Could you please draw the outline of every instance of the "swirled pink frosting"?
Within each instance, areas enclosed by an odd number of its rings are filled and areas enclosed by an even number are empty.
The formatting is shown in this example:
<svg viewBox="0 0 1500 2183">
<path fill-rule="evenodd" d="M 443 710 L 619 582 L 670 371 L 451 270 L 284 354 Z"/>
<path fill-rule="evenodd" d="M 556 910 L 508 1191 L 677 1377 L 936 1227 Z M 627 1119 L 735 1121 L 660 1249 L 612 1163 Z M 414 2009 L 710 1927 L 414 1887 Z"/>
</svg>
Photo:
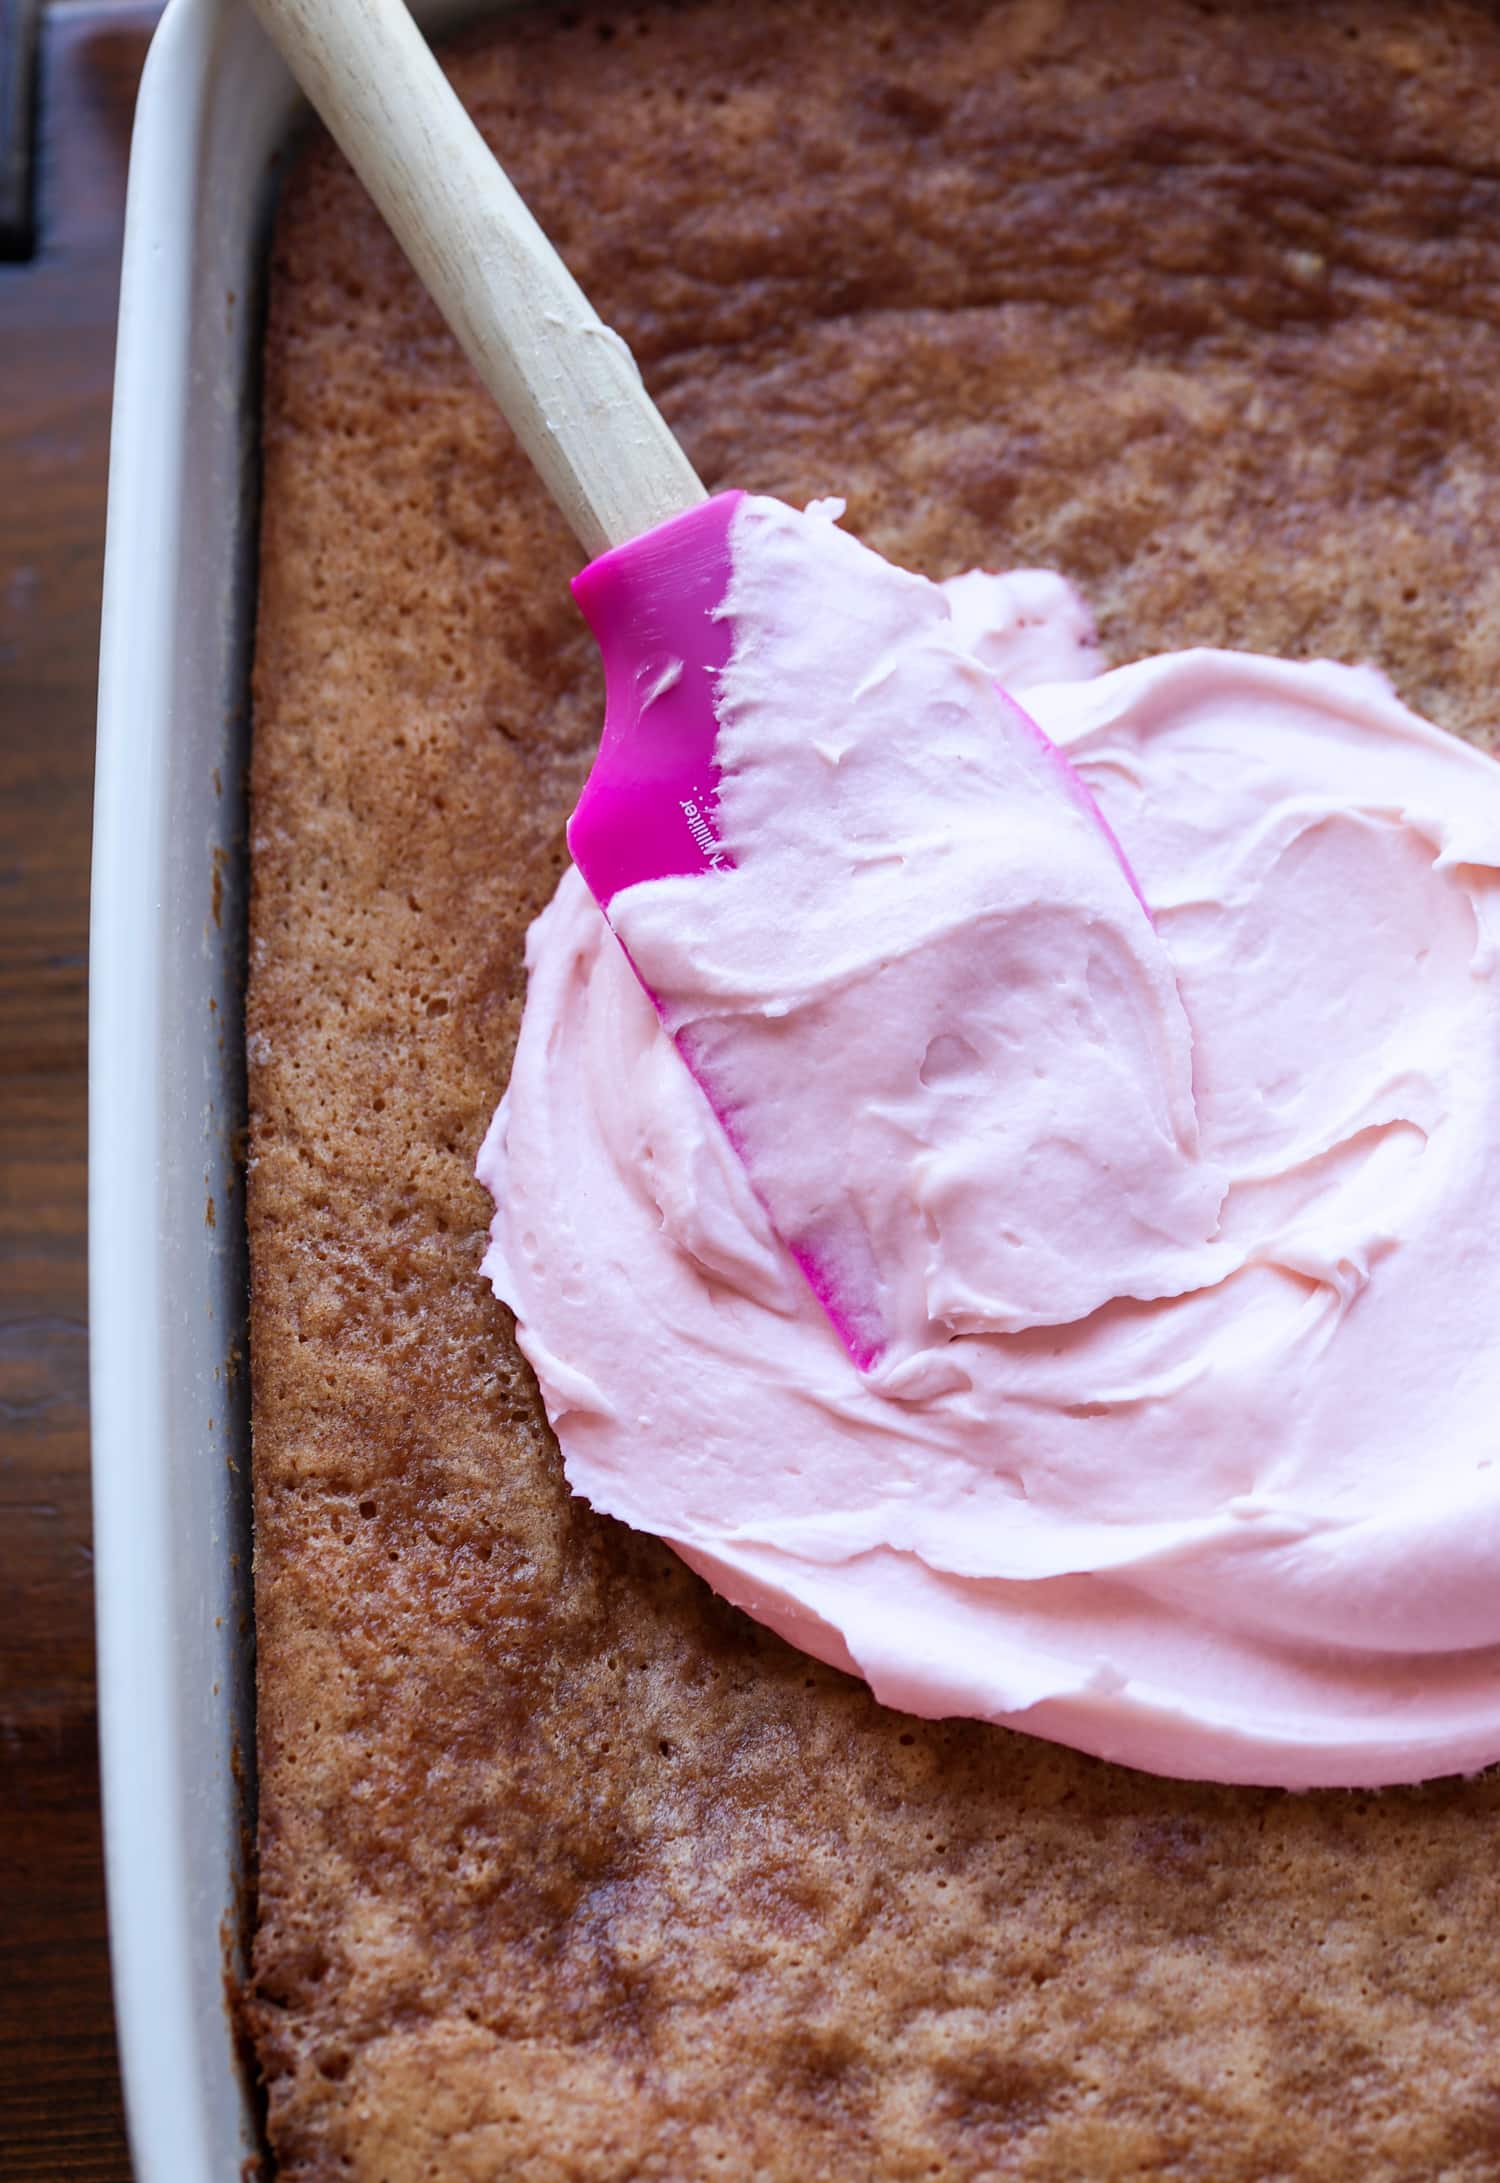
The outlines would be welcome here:
<svg viewBox="0 0 1500 2183">
<path fill-rule="evenodd" d="M 721 1592 L 806 1649 L 864 1676 L 882 1701 L 926 1715 L 974 1714 L 1170 1775 L 1303 1786 L 1389 1783 L 1481 1767 L 1500 1756 L 1500 767 L 1411 715 L 1374 671 L 1199 651 L 1100 672 L 1086 610 L 1062 579 L 1038 571 L 934 585 L 885 564 L 819 516 L 747 499 L 735 521 L 734 649 L 720 699 L 721 829 L 737 871 L 646 884 L 614 899 L 616 925 L 674 1018 L 732 1055 L 779 1191 L 850 1211 L 895 1268 L 895 1341 L 872 1374 L 852 1366 L 578 876 L 570 872 L 529 937 L 527 1004 L 511 1080 L 478 1161 L 497 1208 L 485 1270 L 515 1314 L 576 1490 L 598 1508 L 666 1539 Z M 1151 906 L 1147 917 L 1102 826 L 1002 732 L 996 678 L 1069 756 Z"/>
</svg>

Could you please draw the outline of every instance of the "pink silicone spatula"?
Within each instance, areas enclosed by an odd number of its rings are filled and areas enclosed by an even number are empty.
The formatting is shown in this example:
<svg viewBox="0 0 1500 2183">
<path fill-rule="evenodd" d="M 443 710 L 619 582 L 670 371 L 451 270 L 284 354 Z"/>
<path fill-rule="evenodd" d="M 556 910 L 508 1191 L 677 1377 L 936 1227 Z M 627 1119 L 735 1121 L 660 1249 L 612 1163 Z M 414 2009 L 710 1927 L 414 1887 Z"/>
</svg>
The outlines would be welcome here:
<svg viewBox="0 0 1500 2183">
<path fill-rule="evenodd" d="M 567 835 L 576 864 L 606 915 L 617 892 L 640 881 L 711 870 L 728 862 L 715 832 L 715 681 L 730 652 L 730 621 L 718 614 L 730 577 L 729 530 L 741 495 L 708 496 L 644 387 L 626 344 L 601 321 L 492 155 L 399 0 L 251 0 L 257 13 L 383 214 L 591 560 L 572 587 L 604 657 L 606 705 L 601 747 Z M 881 1353 L 879 1298 L 841 1293 L 812 1250 L 793 1233 L 785 1239 L 856 1364 L 867 1369 Z M 723 1121 L 712 1084 L 693 1071 Z"/>
<path fill-rule="evenodd" d="M 708 870 L 727 861 L 715 835 L 714 678 L 729 656 L 730 623 L 715 616 L 729 586 L 729 530 L 739 493 L 710 498 L 650 397 L 625 342 L 602 322 L 483 141 L 400 0 L 252 0 L 256 13 L 373 198 L 591 560 L 572 587 L 602 651 L 607 700 L 600 751 L 567 833 L 574 860 L 606 915 L 615 893 L 641 880 Z M 870 1300 L 840 1299 L 791 1237 L 787 1239 L 857 1364 L 873 1362 L 874 1346 L 851 1329 L 871 1322 Z"/>
</svg>

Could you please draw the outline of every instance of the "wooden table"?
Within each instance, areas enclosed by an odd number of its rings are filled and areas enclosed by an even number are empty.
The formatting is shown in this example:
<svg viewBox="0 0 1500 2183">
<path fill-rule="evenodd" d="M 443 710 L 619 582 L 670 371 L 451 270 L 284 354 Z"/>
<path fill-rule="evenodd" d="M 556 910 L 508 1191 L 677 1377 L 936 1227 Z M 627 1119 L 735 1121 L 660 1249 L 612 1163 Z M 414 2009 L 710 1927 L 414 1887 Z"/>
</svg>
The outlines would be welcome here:
<svg viewBox="0 0 1500 2183">
<path fill-rule="evenodd" d="M 0 2178 L 9 2183 L 128 2178 L 110 2006 L 99 1828 L 88 1471 L 85 1198 L 86 951 L 96 655 L 118 258 L 130 113 L 155 5 L 145 0 L 57 0 L 40 15 L 34 258 L 0 265 Z"/>
</svg>

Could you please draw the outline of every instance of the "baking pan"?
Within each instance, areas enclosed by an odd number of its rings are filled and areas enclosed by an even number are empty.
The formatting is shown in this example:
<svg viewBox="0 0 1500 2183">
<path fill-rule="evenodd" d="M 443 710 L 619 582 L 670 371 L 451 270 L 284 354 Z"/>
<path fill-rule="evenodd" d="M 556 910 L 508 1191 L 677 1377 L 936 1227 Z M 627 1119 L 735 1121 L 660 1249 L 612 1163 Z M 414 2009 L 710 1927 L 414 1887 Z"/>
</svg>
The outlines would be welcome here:
<svg viewBox="0 0 1500 2183">
<path fill-rule="evenodd" d="M 236 2042 L 232 2003 L 247 1936 L 245 1887 L 253 1821 L 253 1628 L 250 1591 L 249 1442 L 242 1153 L 248 671 L 254 595 L 257 369 L 263 260 L 280 161 L 302 113 L 290 76 L 240 0 L 170 0 L 146 60 L 131 148 L 115 383 L 101 642 L 90 966 L 90 1286 L 93 1483 L 100 1732 L 112 1969 L 129 2134 L 139 2183 L 233 2183 L 260 2150 L 252 2074 Z M 434 32 L 473 8 L 419 2 L 414 12 Z"/>
</svg>

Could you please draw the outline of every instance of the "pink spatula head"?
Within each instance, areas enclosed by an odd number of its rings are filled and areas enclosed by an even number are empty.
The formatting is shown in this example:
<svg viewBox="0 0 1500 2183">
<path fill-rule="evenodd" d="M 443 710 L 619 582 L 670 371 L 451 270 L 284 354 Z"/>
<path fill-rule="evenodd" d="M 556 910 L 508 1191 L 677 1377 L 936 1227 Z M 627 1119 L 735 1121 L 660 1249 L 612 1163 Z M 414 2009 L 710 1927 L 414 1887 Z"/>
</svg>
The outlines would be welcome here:
<svg viewBox="0 0 1500 2183">
<path fill-rule="evenodd" d="M 731 575 L 729 530 L 743 495 L 730 491 L 593 560 L 571 587 L 600 648 L 606 683 L 605 717 L 598 754 L 567 830 L 569 852 L 607 918 L 616 893 L 643 881 L 731 868 L 717 835 L 716 690 L 732 647 L 732 627 L 724 606 Z M 856 1365 L 866 1370 L 878 1359 L 880 1343 L 873 1299 L 841 1295 L 807 1245 L 787 1236 L 787 1245 Z M 734 1125 L 690 1041 L 677 1038 L 678 1050 L 734 1143 Z M 663 999 L 641 978 L 643 987 L 664 1019 Z"/>
<path fill-rule="evenodd" d="M 600 648 L 606 683 L 605 717 L 599 751 L 566 833 L 572 858 L 607 918 L 616 893 L 643 881 L 733 868 L 717 836 L 716 691 L 732 647 L 732 626 L 724 605 L 731 577 L 730 526 L 744 495 L 730 491 L 593 560 L 571 586 Z M 864 1295 L 834 1277 L 809 1238 L 783 1238 L 851 1358 L 862 1371 L 877 1363 L 883 1346 L 873 1268 Z M 737 1151 L 744 1155 L 732 1117 L 690 1039 L 674 1040 Z M 665 1021 L 663 998 L 641 977 L 642 986 Z"/>
<path fill-rule="evenodd" d="M 882 1362 L 911 1314 L 913 1246 L 840 1182 L 843 1131 L 825 1149 L 827 1187 L 808 1191 L 785 1157 L 799 1130 L 827 1127 L 827 1108 L 816 1123 L 798 1120 L 799 1085 L 826 1080 L 831 1055 L 849 1054 L 864 1036 L 860 1024 L 806 1028 L 789 1076 L 784 1042 L 771 1077 L 762 1077 L 764 1021 L 737 1022 L 716 1010 L 693 1017 L 691 999 L 672 984 L 673 947 L 634 950 L 642 897 L 619 898 L 649 882 L 684 879 L 743 891 L 753 862 L 746 844 L 742 870 L 721 839 L 719 750 L 735 627 L 727 606 L 743 537 L 735 519 L 775 507 L 731 492 L 679 516 L 594 560 L 575 581 L 574 592 L 599 644 L 606 674 L 606 711 L 600 750 L 568 831 L 572 854 L 688 1068 L 709 1101 L 762 1203 L 852 1360 L 863 1372 Z M 1019 823 L 1025 796 L 1077 807 L 1105 862 L 1131 877 L 1092 800 L 1066 760 L 1003 694 L 992 703 L 997 751 L 1009 745 L 1016 767 L 988 771 L 1000 834 Z M 807 614 L 825 613 L 826 642 L 838 650 L 856 706 L 867 644 L 880 653 L 885 625 L 876 613 L 873 632 L 845 605 L 807 598 Z M 1005 979 L 1016 966 L 989 942 L 978 985 Z M 866 1055 L 874 1074 L 849 1093 L 852 1102 L 876 1098 L 880 1068 Z M 774 930 L 777 909 L 768 901 L 751 922 Z M 826 873 L 844 872 L 845 859 L 830 847 Z M 902 1005 L 903 1022 L 915 1022 L 924 1003 Z M 874 563 L 897 587 L 917 582 Z M 784 1010 L 765 1011 L 784 1040 Z M 931 732 L 944 736 L 939 705 Z M 850 901 L 859 875 L 850 867 Z M 797 527 L 809 520 L 781 511 Z"/>
</svg>

